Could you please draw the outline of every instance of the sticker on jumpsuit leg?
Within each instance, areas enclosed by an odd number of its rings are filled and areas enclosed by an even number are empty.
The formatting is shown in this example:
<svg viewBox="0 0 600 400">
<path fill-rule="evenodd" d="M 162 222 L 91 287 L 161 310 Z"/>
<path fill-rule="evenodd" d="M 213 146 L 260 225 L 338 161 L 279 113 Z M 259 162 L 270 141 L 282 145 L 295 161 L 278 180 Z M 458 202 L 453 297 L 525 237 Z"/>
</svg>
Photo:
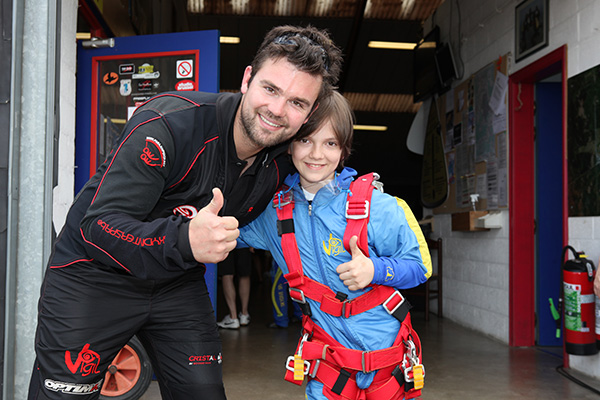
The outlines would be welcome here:
<svg viewBox="0 0 600 400">
<path fill-rule="evenodd" d="M 202 365 L 211 364 L 215 362 L 215 361 L 219 364 L 223 363 L 222 362 L 222 355 L 223 354 L 220 353 L 216 354 L 209 354 L 197 355 L 193 355 L 189 357 L 189 365 Z"/>
<path fill-rule="evenodd" d="M 74 362 L 70 351 L 66 349 L 64 358 L 67 369 L 74 375 L 80 375 L 83 377 L 90 375 L 95 375 L 99 374 L 98 368 L 101 358 L 98 353 L 90 349 L 90 344 L 87 342 L 77 356 Z M 44 379 L 44 387 L 49 390 L 56 392 L 60 392 L 68 394 L 89 394 L 97 392 L 101 390 L 104 378 L 99 379 L 97 382 L 89 383 L 78 383 L 58 381 L 53 379 Z"/>
</svg>

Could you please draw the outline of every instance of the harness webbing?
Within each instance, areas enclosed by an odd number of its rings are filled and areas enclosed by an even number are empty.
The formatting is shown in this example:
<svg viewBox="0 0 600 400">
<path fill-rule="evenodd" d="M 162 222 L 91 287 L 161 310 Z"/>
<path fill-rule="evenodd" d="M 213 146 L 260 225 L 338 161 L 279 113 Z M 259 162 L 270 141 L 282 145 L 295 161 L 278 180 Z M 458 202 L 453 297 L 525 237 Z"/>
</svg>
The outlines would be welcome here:
<svg viewBox="0 0 600 400">
<path fill-rule="evenodd" d="M 376 173 L 369 173 L 358 178 L 351 183 L 350 192 L 348 197 L 346 211 L 347 225 L 343 239 L 343 243 L 346 250 L 350 252 L 349 243 L 350 239 L 354 236 L 358 236 L 358 246 L 364 254 L 368 257 L 369 253 L 368 244 L 368 231 L 367 227 L 369 218 L 370 205 L 373 189 L 373 183 Z"/>
</svg>

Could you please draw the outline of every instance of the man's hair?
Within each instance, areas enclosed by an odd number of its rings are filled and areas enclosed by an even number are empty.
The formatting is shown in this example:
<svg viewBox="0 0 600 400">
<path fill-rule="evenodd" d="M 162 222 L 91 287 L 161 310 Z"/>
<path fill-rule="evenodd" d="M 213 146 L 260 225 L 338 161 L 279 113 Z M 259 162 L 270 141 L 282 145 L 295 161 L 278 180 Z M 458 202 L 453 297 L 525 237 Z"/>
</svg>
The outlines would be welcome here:
<svg viewBox="0 0 600 400">
<path fill-rule="evenodd" d="M 299 69 L 312 75 L 319 75 L 323 77 L 319 98 L 326 97 L 335 87 L 338 81 L 341 70 L 342 60 L 341 50 L 331 40 L 327 31 L 318 29 L 312 26 L 304 27 L 285 25 L 273 28 L 266 35 L 251 64 L 252 70 L 252 78 L 267 60 L 278 60 L 284 58 L 290 63 Z"/>
<path fill-rule="evenodd" d="M 322 99 L 311 117 L 301 128 L 294 138 L 295 142 L 311 135 L 323 126 L 330 121 L 336 138 L 342 151 L 340 162 L 337 169 L 341 170 L 344 160 L 347 159 L 351 152 L 353 139 L 353 126 L 355 122 L 355 116 L 347 99 L 335 89 L 328 96 Z"/>
</svg>

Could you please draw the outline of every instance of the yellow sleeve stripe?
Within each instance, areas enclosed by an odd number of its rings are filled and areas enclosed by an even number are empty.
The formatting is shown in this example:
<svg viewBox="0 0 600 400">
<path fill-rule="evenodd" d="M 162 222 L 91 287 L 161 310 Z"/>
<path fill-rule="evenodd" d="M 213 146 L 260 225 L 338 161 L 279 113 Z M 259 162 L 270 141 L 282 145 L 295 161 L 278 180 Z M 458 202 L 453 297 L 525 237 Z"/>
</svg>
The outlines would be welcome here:
<svg viewBox="0 0 600 400">
<path fill-rule="evenodd" d="M 419 224 L 407 203 L 403 200 L 397 197 L 395 197 L 398 204 L 403 210 L 405 214 L 409 226 L 415 235 L 417 239 L 419 244 L 419 248 L 422 260 L 427 272 L 425 274 L 426 278 L 429 279 L 432 273 L 432 266 L 431 259 L 427 243 L 423 234 L 421 228 Z"/>
<path fill-rule="evenodd" d="M 283 312 L 280 310 L 278 302 L 276 298 L 276 290 L 279 279 L 283 273 L 281 269 L 279 268 L 278 268 L 275 275 L 273 284 L 271 290 L 271 297 L 272 303 L 276 313 L 276 315 L 280 317 L 283 316 Z"/>
</svg>

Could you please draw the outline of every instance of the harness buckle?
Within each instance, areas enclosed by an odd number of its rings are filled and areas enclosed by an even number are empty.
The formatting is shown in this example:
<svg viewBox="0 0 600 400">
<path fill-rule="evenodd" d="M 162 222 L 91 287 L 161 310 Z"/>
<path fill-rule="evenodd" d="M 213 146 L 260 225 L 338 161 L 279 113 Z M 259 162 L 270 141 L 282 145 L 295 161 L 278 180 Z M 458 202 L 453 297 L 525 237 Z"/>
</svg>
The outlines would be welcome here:
<svg viewBox="0 0 600 400">
<path fill-rule="evenodd" d="M 387 299 L 386 299 L 382 305 L 384 308 L 388 313 L 388 314 L 393 315 L 396 310 L 406 301 L 405 297 L 401 295 L 401 293 L 397 290 Z M 391 309 L 388 308 L 388 303 L 395 299 L 396 295 L 400 297 L 400 301 Z"/>
<path fill-rule="evenodd" d="M 373 174 L 373 178 L 372 185 L 376 189 L 383 193 L 384 193 L 384 191 L 383 186 L 384 186 L 383 182 L 379 181 L 380 177 L 380 175 L 379 174 L 374 172 Z"/>
<path fill-rule="evenodd" d="M 368 351 L 362 351 L 361 356 L 361 358 L 362 372 L 366 374 L 367 373 L 371 372 L 371 370 L 367 370 L 366 365 L 365 354 L 370 352 Z"/>
<path fill-rule="evenodd" d="M 286 364 L 286 370 L 293 372 L 294 372 L 294 355 L 287 357 Z M 306 360 L 303 360 L 304 364 L 304 375 L 307 375 L 310 368 L 310 362 Z"/>
<path fill-rule="evenodd" d="M 313 367 L 312 372 L 308 372 L 308 375 L 309 377 L 314 379 L 316 375 L 320 365 L 321 360 L 319 359 L 317 359 L 313 361 Z M 308 362 L 307 360 L 306 362 Z"/>
<path fill-rule="evenodd" d="M 365 200 L 363 204 L 357 203 L 353 203 L 352 208 L 353 214 L 349 214 L 350 205 L 350 201 L 346 201 L 345 214 L 345 218 L 353 220 L 364 219 L 368 218 L 370 208 L 368 200 Z M 360 212 L 360 214 L 356 214 L 356 212 Z"/>
<path fill-rule="evenodd" d="M 344 318 L 350 318 L 349 311 L 348 312 L 348 316 L 346 313 L 346 306 L 351 302 L 347 300 L 344 300 L 342 303 L 341 317 Z"/>
<path fill-rule="evenodd" d="M 425 374 L 425 367 L 421 364 L 417 364 L 404 369 L 404 378 L 406 382 L 415 382 L 415 389 L 419 389 L 423 387 L 423 383 Z M 409 374 L 411 372 L 413 372 L 413 376 L 411 378 Z M 420 385 L 420 387 L 416 386 Z"/>
<path fill-rule="evenodd" d="M 293 288 L 289 288 L 290 296 L 290 297 L 293 301 L 298 303 L 301 304 L 306 304 L 306 298 L 302 290 L 301 289 Z M 297 295 L 299 297 L 294 297 Z"/>
<path fill-rule="evenodd" d="M 276 208 L 281 208 L 293 202 L 293 193 L 290 189 L 286 191 L 280 191 L 276 193 L 276 197 L 273 200 L 273 207 Z"/>
</svg>

